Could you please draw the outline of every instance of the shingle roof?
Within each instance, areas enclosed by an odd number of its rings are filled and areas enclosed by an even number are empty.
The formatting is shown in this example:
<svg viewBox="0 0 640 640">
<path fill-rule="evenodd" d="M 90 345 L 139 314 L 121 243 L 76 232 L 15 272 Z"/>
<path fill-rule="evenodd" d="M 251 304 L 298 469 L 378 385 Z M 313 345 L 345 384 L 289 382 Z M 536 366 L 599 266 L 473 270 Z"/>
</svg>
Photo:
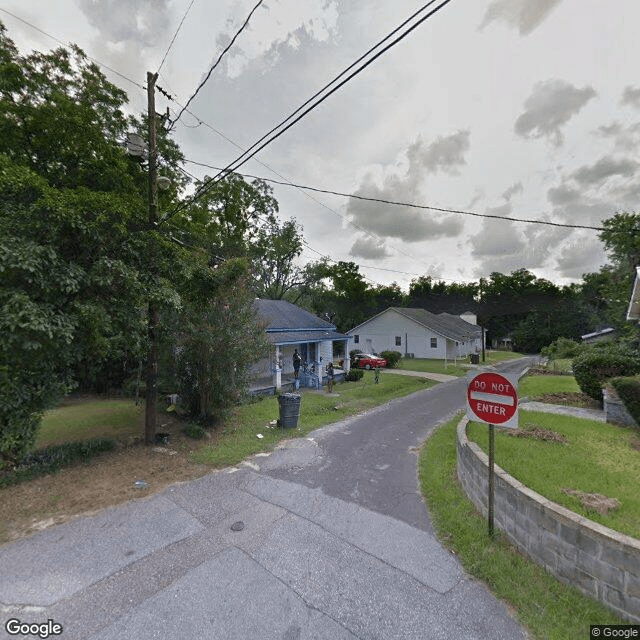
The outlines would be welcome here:
<svg viewBox="0 0 640 640">
<path fill-rule="evenodd" d="M 426 310 L 417 308 L 402 308 L 392 307 L 388 309 L 394 311 L 435 332 L 447 338 L 463 342 L 482 336 L 480 327 L 471 324 L 456 316 L 446 313 L 434 314 Z"/>
<path fill-rule="evenodd" d="M 266 325 L 267 339 L 273 344 L 297 344 L 307 342 L 316 342 L 339 339 L 348 340 L 349 336 L 338 333 L 334 325 L 285 300 L 272 300 L 256 299 L 254 303 L 258 316 Z"/>
</svg>

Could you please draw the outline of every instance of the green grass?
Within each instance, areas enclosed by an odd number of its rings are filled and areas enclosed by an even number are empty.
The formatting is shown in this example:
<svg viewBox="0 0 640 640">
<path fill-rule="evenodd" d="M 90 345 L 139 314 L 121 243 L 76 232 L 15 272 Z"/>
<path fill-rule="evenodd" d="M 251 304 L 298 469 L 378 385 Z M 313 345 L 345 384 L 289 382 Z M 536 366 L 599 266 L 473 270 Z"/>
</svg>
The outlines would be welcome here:
<svg viewBox="0 0 640 640">
<path fill-rule="evenodd" d="M 522 483 L 551 500 L 606 526 L 633 537 L 640 539 L 640 455 L 630 444 L 640 445 L 637 430 L 584 419 L 535 412 L 521 411 L 520 424 L 532 423 L 561 434 L 567 438 L 568 444 L 543 442 L 532 438 L 515 438 L 507 434 L 505 430 L 495 430 L 495 462 Z M 577 498 L 563 493 L 562 488 L 576 489 L 588 493 L 599 493 L 619 500 L 621 506 L 605 516 L 585 509 Z M 488 451 L 488 430 L 485 424 L 470 423 L 467 429 L 469 439 L 479 444 L 484 451 Z"/>
<path fill-rule="evenodd" d="M 572 369 L 572 358 L 565 358 L 563 359 L 558 359 L 550 360 L 545 367 L 551 371 L 569 373 Z"/>
<path fill-rule="evenodd" d="M 37 437 L 36 448 L 40 448 L 55 444 L 88 440 L 96 437 L 117 439 L 140 435 L 144 417 L 144 403 L 136 406 L 133 400 L 110 400 L 94 399 L 89 401 L 75 402 L 47 411 L 43 418 L 42 424 Z"/>
<path fill-rule="evenodd" d="M 409 358 L 404 358 L 400 360 L 398 368 L 404 370 L 446 374 L 461 377 L 465 376 L 470 369 L 468 357 L 457 359 L 456 363 L 452 360 L 445 361 L 441 359 Z M 491 351 L 487 350 L 485 353 L 485 362 L 483 363 L 480 356 L 480 365 L 493 365 L 506 360 L 521 358 L 523 354 L 506 351 Z"/>
<path fill-rule="evenodd" d="M 465 376 L 469 368 L 461 367 L 461 363 L 468 364 L 468 359 L 458 359 L 455 365 L 453 360 L 447 360 L 445 365 L 445 360 L 434 359 L 412 358 L 403 358 L 399 363 L 397 368 L 402 370 L 446 374 L 454 376 Z"/>
<path fill-rule="evenodd" d="M 272 450 L 277 443 L 284 438 L 299 437 L 318 427 L 335 422 L 407 394 L 433 386 L 434 382 L 420 378 L 381 374 L 379 384 L 374 384 L 374 372 L 366 371 L 361 381 L 334 385 L 334 391 L 339 397 L 307 390 L 301 390 L 300 416 L 297 429 L 267 428 L 268 423 L 279 417 L 279 405 L 276 397 L 268 397 L 256 402 L 235 408 L 231 415 L 219 429 L 216 441 L 191 454 L 194 461 L 215 466 L 234 465 L 253 453 Z M 261 434 L 264 438 L 258 438 L 256 434 Z"/>
<path fill-rule="evenodd" d="M 479 515 L 460 487 L 456 475 L 456 458 L 455 435 L 458 417 L 436 429 L 427 441 L 420 454 L 419 469 L 422 490 L 428 504 L 435 530 L 443 543 L 457 555 L 467 572 L 486 583 L 495 594 L 514 608 L 516 617 L 530 632 L 533 638 L 548 640 L 565 640 L 569 638 L 589 638 L 589 624 L 623 624 L 624 620 L 618 618 L 602 605 L 586 597 L 576 589 L 561 583 L 536 564 L 526 559 L 499 534 L 492 543 L 488 536 L 486 519 Z"/>
<path fill-rule="evenodd" d="M 547 393 L 561 393 L 572 392 L 579 393 L 580 389 L 573 376 L 547 375 L 536 375 L 534 376 L 527 376 L 520 380 L 518 387 L 518 395 L 523 397 L 525 396 L 532 399 Z"/>
</svg>

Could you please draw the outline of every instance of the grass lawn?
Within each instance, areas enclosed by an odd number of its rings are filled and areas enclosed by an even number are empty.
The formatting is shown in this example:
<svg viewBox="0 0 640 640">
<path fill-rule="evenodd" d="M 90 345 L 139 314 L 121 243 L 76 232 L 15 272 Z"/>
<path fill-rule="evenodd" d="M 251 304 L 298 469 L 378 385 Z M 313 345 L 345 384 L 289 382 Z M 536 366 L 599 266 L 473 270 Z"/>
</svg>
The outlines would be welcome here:
<svg viewBox="0 0 640 640">
<path fill-rule="evenodd" d="M 507 430 L 496 429 L 495 442 L 495 462 L 512 476 L 543 496 L 599 523 L 640 540 L 640 493 L 637 488 L 640 483 L 640 434 L 635 430 L 610 424 L 577 418 L 537 412 L 520 411 L 520 426 L 531 423 L 562 435 L 569 441 L 565 443 L 548 442 L 530 438 L 516 438 L 508 435 Z M 576 489 L 586 493 L 598 493 L 610 498 L 617 498 L 621 506 L 605 515 L 584 508 L 577 497 L 566 495 L 561 488 Z M 469 439 L 479 444 L 484 451 L 488 451 L 488 430 L 485 424 L 470 423 L 467 429 Z"/>
<path fill-rule="evenodd" d="M 485 582 L 494 593 L 513 607 L 517 618 L 530 632 L 532 637 L 541 640 L 565 640 L 569 638 L 589 638 L 589 624 L 623 624 L 624 620 L 618 618 L 602 605 L 588 598 L 572 587 L 562 584 L 536 564 L 526 559 L 498 534 L 493 542 L 488 538 L 486 519 L 479 514 L 461 489 L 456 476 L 456 463 L 455 432 L 459 417 L 436 429 L 421 451 L 419 465 L 421 487 L 427 502 L 436 532 L 445 545 L 454 551 L 467 571 L 473 576 Z"/>
<path fill-rule="evenodd" d="M 307 390 L 301 390 L 301 400 L 300 415 L 297 429 L 268 428 L 268 423 L 279 417 L 279 405 L 276 397 L 267 397 L 256 402 L 235 408 L 225 423 L 214 435 L 215 441 L 191 455 L 195 462 L 216 466 L 234 465 L 253 453 L 272 450 L 277 443 L 284 438 L 299 437 L 321 426 L 332 423 L 415 391 L 432 387 L 435 383 L 426 379 L 386 374 L 382 370 L 379 384 L 374 384 L 374 372 L 366 371 L 361 381 L 335 384 L 333 395 Z"/>
<path fill-rule="evenodd" d="M 445 361 L 441 359 L 411 358 L 402 358 L 397 367 L 404 370 L 447 374 L 461 377 L 466 375 L 469 370 L 469 357 L 457 359 L 455 365 L 453 360 L 449 360 Z M 487 350 L 485 353 L 485 363 L 480 362 L 480 365 L 492 365 L 507 360 L 521 358 L 523 354 L 506 351 L 491 351 Z"/>
<path fill-rule="evenodd" d="M 580 389 L 573 376 L 555 375 L 542 375 L 526 376 L 519 381 L 518 388 L 518 395 L 528 397 L 532 399 L 543 394 L 554 393 L 579 393 Z"/>
<path fill-rule="evenodd" d="M 572 370 L 572 358 L 561 359 L 549 360 L 545 368 L 549 369 L 550 371 L 570 373 Z"/>
<path fill-rule="evenodd" d="M 140 436 L 144 419 L 144 402 L 136 406 L 133 400 L 93 399 L 78 401 L 71 401 L 60 407 L 45 412 L 40 430 L 37 437 L 36 448 L 42 448 L 50 445 L 78 441 L 82 441 L 97 437 L 102 438 L 125 439 L 130 436 Z"/>
<path fill-rule="evenodd" d="M 453 360 L 446 360 L 446 367 L 444 360 L 434 359 L 412 358 L 404 358 L 400 360 L 397 368 L 403 370 L 446 374 L 456 376 L 465 376 L 469 369 L 461 366 L 461 363 L 469 364 L 467 359 L 458 359 L 455 365 Z"/>
</svg>

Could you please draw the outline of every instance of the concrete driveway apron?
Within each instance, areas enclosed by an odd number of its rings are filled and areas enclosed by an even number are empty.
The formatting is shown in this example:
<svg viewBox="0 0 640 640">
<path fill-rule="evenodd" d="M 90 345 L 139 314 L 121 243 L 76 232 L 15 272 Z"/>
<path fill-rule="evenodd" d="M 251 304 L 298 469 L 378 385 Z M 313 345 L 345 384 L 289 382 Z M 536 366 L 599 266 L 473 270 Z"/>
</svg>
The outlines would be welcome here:
<svg viewBox="0 0 640 640">
<path fill-rule="evenodd" d="M 455 380 L 392 402 L 367 413 L 290 440 L 270 455 L 255 455 L 237 467 L 215 472 L 199 480 L 169 487 L 162 493 L 63 524 L 0 548 L 0 637 L 15 638 L 4 626 L 11 618 L 16 624 L 61 624 L 61 638 L 98 639 L 320 639 L 511 639 L 527 637 L 503 604 L 495 599 L 486 588 L 466 575 L 457 561 L 434 537 L 427 510 L 418 490 L 416 450 L 432 429 L 464 406 L 464 380 Z M 523 362 L 506 364 L 501 370 L 524 368 Z"/>
</svg>

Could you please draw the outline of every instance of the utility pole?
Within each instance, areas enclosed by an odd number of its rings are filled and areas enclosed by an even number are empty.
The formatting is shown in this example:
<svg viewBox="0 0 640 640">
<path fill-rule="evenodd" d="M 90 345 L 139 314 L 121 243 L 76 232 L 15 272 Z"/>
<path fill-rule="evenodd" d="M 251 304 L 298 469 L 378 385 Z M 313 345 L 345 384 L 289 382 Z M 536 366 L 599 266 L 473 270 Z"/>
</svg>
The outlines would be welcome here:
<svg viewBox="0 0 640 640">
<path fill-rule="evenodd" d="M 148 72 L 147 77 L 148 111 L 148 172 L 149 194 L 149 213 L 148 220 L 150 245 L 149 246 L 149 268 L 151 277 L 155 278 L 157 269 L 156 258 L 156 243 L 154 235 L 156 231 L 158 219 L 157 200 L 157 149 L 156 126 L 155 97 L 155 85 L 158 75 Z M 147 362 L 146 383 L 145 441 L 148 445 L 155 441 L 157 413 L 158 343 L 159 311 L 151 295 L 148 305 L 148 337 L 149 345 Z"/>
</svg>

